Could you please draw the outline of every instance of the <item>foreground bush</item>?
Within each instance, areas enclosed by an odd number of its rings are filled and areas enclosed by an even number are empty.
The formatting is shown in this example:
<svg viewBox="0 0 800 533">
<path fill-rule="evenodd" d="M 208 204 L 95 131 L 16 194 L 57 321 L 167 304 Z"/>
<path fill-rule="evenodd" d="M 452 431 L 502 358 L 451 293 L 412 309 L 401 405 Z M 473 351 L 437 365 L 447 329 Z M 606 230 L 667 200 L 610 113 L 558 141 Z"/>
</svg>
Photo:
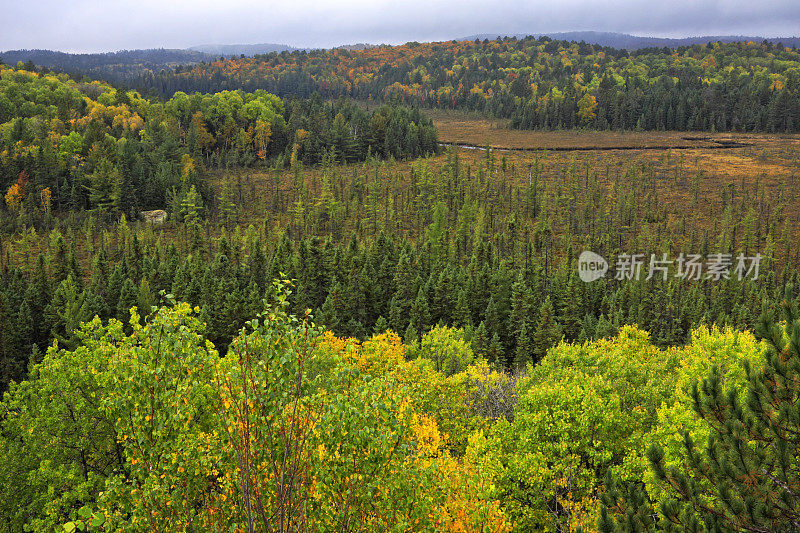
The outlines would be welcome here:
<svg viewBox="0 0 800 533">
<path fill-rule="evenodd" d="M 14 386 L 3 401 L 0 473 L 0 513 L 7 518 L 0 531 L 67 529 L 179 531 L 212 530 L 282 531 L 473 530 L 509 531 L 509 524 L 494 496 L 491 464 L 452 455 L 433 415 L 422 412 L 420 388 L 409 380 L 416 365 L 402 359 L 402 345 L 389 333 L 362 344 L 324 335 L 308 320 L 287 314 L 286 288 L 280 283 L 278 303 L 249 323 L 234 340 L 225 358 L 202 335 L 203 327 L 188 304 L 160 307 L 143 326 L 134 308 L 129 328 L 114 319 L 104 326 L 98 319 L 85 325 L 79 333 L 80 346 L 72 351 L 53 346 L 32 372 L 31 379 Z M 429 370 L 430 380 L 447 379 Z M 385 363 L 367 365 L 368 359 Z"/>
</svg>

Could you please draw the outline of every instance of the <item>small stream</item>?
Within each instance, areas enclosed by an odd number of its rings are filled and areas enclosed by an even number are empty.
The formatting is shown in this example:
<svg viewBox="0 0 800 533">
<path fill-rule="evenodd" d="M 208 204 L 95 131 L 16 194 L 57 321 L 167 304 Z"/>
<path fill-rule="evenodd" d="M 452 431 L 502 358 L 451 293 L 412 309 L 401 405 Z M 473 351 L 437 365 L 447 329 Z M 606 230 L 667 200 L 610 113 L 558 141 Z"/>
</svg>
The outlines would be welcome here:
<svg viewBox="0 0 800 533">
<path fill-rule="evenodd" d="M 624 150 L 676 150 L 699 149 L 727 149 L 740 148 L 752 146 L 752 143 L 730 140 L 718 140 L 707 137 L 683 137 L 680 139 L 688 141 L 703 141 L 715 144 L 708 146 L 680 146 L 666 145 L 644 146 L 627 146 L 593 147 L 589 146 L 577 147 L 523 148 L 488 147 L 494 151 L 507 152 L 578 151 L 601 151 Z M 451 146 L 455 146 L 459 148 L 473 150 L 486 150 L 487 147 L 469 143 L 459 142 L 452 143 L 444 142 L 437 143 L 442 147 Z"/>
</svg>

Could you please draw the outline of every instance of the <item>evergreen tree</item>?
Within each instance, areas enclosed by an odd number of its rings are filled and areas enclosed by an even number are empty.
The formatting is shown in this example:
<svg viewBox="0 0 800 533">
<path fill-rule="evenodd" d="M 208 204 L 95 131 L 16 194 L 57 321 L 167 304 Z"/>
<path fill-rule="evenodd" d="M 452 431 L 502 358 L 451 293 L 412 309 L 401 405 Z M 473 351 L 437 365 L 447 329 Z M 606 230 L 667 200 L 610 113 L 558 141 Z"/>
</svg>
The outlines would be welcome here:
<svg viewBox="0 0 800 533">
<path fill-rule="evenodd" d="M 406 329 L 403 335 L 403 340 L 404 344 L 409 345 L 416 343 L 419 339 L 419 334 L 414 327 L 413 323 L 410 323 Z"/>
<path fill-rule="evenodd" d="M 426 296 L 421 286 L 418 292 L 417 296 L 412 305 L 410 315 L 410 322 L 418 332 L 426 332 L 430 326 L 430 314 Z"/>
<path fill-rule="evenodd" d="M 116 318 L 126 324 L 127 324 L 130 318 L 130 309 L 138 305 L 138 294 L 137 287 L 130 278 L 126 278 L 123 282 L 116 308 Z"/>
<path fill-rule="evenodd" d="M 473 352 L 477 355 L 486 357 L 489 349 L 490 342 L 485 324 L 482 320 L 472 337 L 472 346 Z"/>
<path fill-rule="evenodd" d="M 472 314 L 469 307 L 467 292 L 465 289 L 461 289 L 458 294 L 455 308 L 453 312 L 453 325 L 456 327 L 465 328 L 472 327 L 473 323 L 472 318 Z"/>
<path fill-rule="evenodd" d="M 618 328 L 614 323 L 608 320 L 602 313 L 598 320 L 596 330 L 596 338 L 611 338 L 617 334 Z"/>
<path fill-rule="evenodd" d="M 44 311 L 46 320 L 51 326 L 50 335 L 59 341 L 64 347 L 74 348 L 74 333 L 79 327 L 81 322 L 91 319 L 84 305 L 85 301 L 85 294 L 74 281 L 70 274 L 66 279 L 59 284 L 50 303 Z"/>
<path fill-rule="evenodd" d="M 504 352 L 502 344 L 499 336 L 496 332 L 492 337 L 491 342 L 490 342 L 486 351 L 486 356 L 489 361 L 494 364 L 502 364 L 505 359 L 504 356 Z"/>
<path fill-rule="evenodd" d="M 593 315 L 587 313 L 584 317 L 584 319 L 582 323 L 580 332 L 577 339 L 578 343 L 583 343 L 587 341 L 594 340 L 596 337 L 597 326 L 597 322 Z"/>
<path fill-rule="evenodd" d="M 533 344 L 528 332 L 527 324 L 523 322 L 517 341 L 514 363 L 517 369 L 524 369 L 532 360 L 532 356 L 534 352 Z"/>
<path fill-rule="evenodd" d="M 543 303 L 540 309 L 536 330 L 533 336 L 532 343 L 534 360 L 539 362 L 546 354 L 548 349 L 556 344 L 562 338 L 562 331 L 561 327 L 556 321 L 553 306 L 549 296 L 548 296 Z"/>
<path fill-rule="evenodd" d="M 692 391 L 693 407 L 698 416 L 707 421 L 711 431 L 706 448 L 698 449 L 688 432 L 683 435 L 687 460 L 686 465 L 666 465 L 664 450 L 656 443 L 647 452 L 653 473 L 668 490 L 658 509 L 663 517 L 658 529 L 693 531 L 797 531 L 800 527 L 800 443 L 796 435 L 800 424 L 800 314 L 788 288 L 783 308 L 784 327 L 778 326 L 774 313 L 764 314 L 759 321 L 758 334 L 767 342 L 764 369 L 753 368 L 748 360 L 744 361 L 747 376 L 745 401 L 741 402 L 739 390 L 726 390 L 722 370 L 715 365 L 705 380 L 694 384 Z M 645 518 L 652 513 L 649 501 L 615 492 L 605 494 L 600 524 L 601 531 L 622 531 L 635 521 L 638 530 L 651 525 Z"/>
<path fill-rule="evenodd" d="M 374 334 L 380 334 L 384 333 L 389 329 L 388 324 L 385 318 L 381 314 L 378 318 L 373 329 Z"/>
<path fill-rule="evenodd" d="M 344 297 L 342 287 L 338 282 L 328 295 L 322 307 L 319 318 L 322 323 L 335 332 L 340 332 L 343 325 L 342 316 L 342 311 L 344 307 Z"/>
</svg>

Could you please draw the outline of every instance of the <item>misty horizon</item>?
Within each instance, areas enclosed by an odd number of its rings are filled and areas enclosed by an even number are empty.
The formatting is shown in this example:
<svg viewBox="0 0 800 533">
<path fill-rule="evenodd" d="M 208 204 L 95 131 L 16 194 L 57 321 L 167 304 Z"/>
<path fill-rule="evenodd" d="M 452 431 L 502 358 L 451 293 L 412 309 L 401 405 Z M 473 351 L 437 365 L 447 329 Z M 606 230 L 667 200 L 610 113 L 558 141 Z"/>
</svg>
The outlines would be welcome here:
<svg viewBox="0 0 800 533">
<path fill-rule="evenodd" d="M 496 37 L 517 36 L 524 34 L 530 36 L 557 36 L 565 34 L 586 33 L 617 35 L 623 35 L 638 38 L 669 39 L 692 39 L 726 37 L 754 37 L 774 40 L 783 38 L 788 39 L 800 38 L 800 32 L 793 34 L 778 34 L 774 35 L 750 33 L 710 34 L 706 33 L 700 34 L 671 35 L 657 34 L 636 34 L 624 32 L 601 31 L 591 30 L 573 30 L 534 32 L 477 32 L 470 35 L 463 35 L 447 38 L 425 40 L 421 39 L 387 42 L 372 42 L 360 41 L 344 42 L 323 46 L 314 46 L 301 44 L 263 40 L 264 41 L 238 42 L 202 42 L 174 47 L 156 45 L 110 49 L 78 50 L 48 48 L 36 47 L 4 48 L 0 51 L 25 50 L 33 50 L 37 49 L 72 54 L 94 54 L 115 53 L 136 50 L 154 49 L 197 50 L 204 47 L 220 46 L 225 47 L 250 47 L 271 45 L 284 46 L 294 50 L 304 50 L 327 49 L 342 47 L 363 45 L 372 46 L 394 46 L 401 45 L 411 42 L 446 42 L 456 40 L 472 39 L 476 36 L 492 39 Z"/>
<path fill-rule="evenodd" d="M 0 8 L 0 50 L 27 49 L 46 49 L 74 53 L 92 53 L 155 48 L 180 49 L 208 45 L 282 44 L 297 48 L 328 48 L 359 43 L 396 45 L 408 42 L 447 41 L 472 35 L 545 34 L 588 31 L 622 33 L 640 37 L 681 38 L 708 36 L 755 36 L 767 38 L 794 37 L 800 24 L 800 4 L 786 0 L 769 0 L 756 5 L 739 0 L 698 5 L 688 0 L 659 5 L 633 0 L 602 2 L 591 0 L 572 0 L 556 5 L 539 1 L 532 2 L 514 1 L 499 5 L 474 1 L 425 3 L 415 0 L 399 6 L 388 2 L 349 1 L 344 3 L 299 1 L 291 4 L 273 2 L 254 4 L 238 0 L 222 5 L 207 0 L 158 3 L 151 0 L 136 2 L 125 0 L 109 5 L 91 0 L 80 0 L 69 5 L 53 0 L 46 0 L 35 4 L 19 5 L 8 4 Z"/>
</svg>

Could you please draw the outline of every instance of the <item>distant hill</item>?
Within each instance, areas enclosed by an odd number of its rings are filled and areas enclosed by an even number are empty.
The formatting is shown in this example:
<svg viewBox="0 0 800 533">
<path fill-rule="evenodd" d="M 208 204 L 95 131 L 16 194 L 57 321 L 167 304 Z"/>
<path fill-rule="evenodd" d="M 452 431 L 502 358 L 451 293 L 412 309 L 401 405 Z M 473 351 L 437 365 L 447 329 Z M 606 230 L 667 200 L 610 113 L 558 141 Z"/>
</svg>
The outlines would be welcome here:
<svg viewBox="0 0 800 533">
<path fill-rule="evenodd" d="M 99 67 L 126 64 L 135 64 L 145 66 L 170 66 L 180 64 L 189 64 L 212 60 L 214 56 L 199 51 L 178 49 L 156 49 L 124 50 L 115 52 L 97 53 L 68 53 L 56 51 L 35 49 L 31 50 L 22 49 L 0 52 L 0 56 L 6 64 L 14 64 L 20 61 L 24 62 L 32 61 L 38 66 L 43 66 L 50 69 L 66 71 L 86 72 Z"/>
<path fill-rule="evenodd" d="M 54 71 L 67 73 L 71 75 L 83 75 L 113 83 L 126 84 L 149 71 L 155 73 L 182 65 L 193 65 L 200 62 L 214 60 L 215 56 L 197 51 L 177 49 L 160 49 L 126 50 L 116 52 L 75 54 L 56 51 L 35 49 L 33 50 L 15 50 L 0 52 L 0 58 L 4 63 L 13 65 L 20 61 L 25 62 L 32 61 L 37 67 L 45 67 Z"/>
<path fill-rule="evenodd" d="M 335 49 L 342 49 L 352 51 L 366 50 L 380 46 L 380 45 L 365 43 L 358 43 L 350 45 L 343 45 L 335 47 Z"/>
<path fill-rule="evenodd" d="M 298 48 L 283 44 L 265 43 L 260 44 L 213 44 L 194 46 L 187 50 L 197 51 L 210 54 L 217 58 L 224 57 L 251 56 L 276 52 L 291 51 L 309 51 L 317 48 Z M 355 44 L 344 45 L 333 47 L 337 49 L 343 49 L 353 51 L 369 49 L 379 45 L 364 43 L 357 43 Z"/>
<path fill-rule="evenodd" d="M 260 54 L 266 54 L 274 52 L 293 51 L 298 49 L 291 46 L 283 44 L 267 43 L 259 44 L 205 44 L 191 47 L 187 50 L 210 54 L 216 57 L 227 57 L 244 55 L 249 56 Z"/>
<path fill-rule="evenodd" d="M 555 40 L 576 41 L 622 49 L 633 50 L 654 47 L 660 48 L 664 47 L 673 48 L 718 41 L 725 42 L 733 42 L 746 41 L 761 42 L 765 40 L 774 43 L 782 42 L 785 46 L 800 46 L 800 37 L 791 37 L 769 38 L 754 36 L 735 36 L 731 35 L 719 36 L 703 36 L 680 38 L 645 37 L 621 33 L 588 31 L 576 31 L 572 32 L 536 33 L 525 34 L 485 33 L 463 37 L 458 40 L 493 39 L 500 37 L 515 37 L 520 39 L 530 35 L 537 38 L 543 36 L 547 36 Z"/>
</svg>

